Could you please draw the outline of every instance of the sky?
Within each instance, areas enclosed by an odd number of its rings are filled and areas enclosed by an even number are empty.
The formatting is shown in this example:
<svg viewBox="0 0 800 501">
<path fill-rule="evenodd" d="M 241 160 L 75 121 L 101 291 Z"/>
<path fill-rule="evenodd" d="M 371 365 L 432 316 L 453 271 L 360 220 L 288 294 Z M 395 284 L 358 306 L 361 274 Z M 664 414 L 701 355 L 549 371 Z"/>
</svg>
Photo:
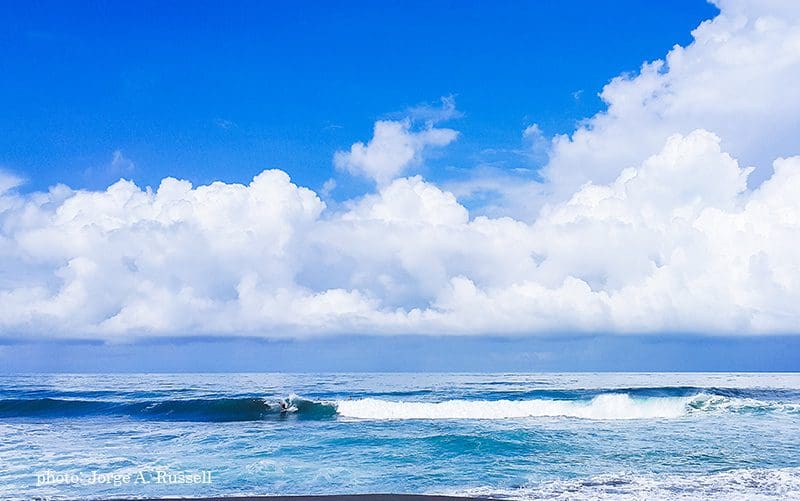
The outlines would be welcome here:
<svg viewBox="0 0 800 501">
<path fill-rule="evenodd" d="M 259 370 L 307 370 L 800 370 L 797 348 L 800 320 L 800 190 L 800 97 L 790 83 L 800 81 L 800 7 L 792 1 L 718 0 L 719 2 L 512 2 L 280 3 L 274 2 L 138 4 L 30 2 L 3 9 L 0 57 L 0 127 L 0 361 L 6 370 Z"/>
<path fill-rule="evenodd" d="M 437 105 L 442 96 L 454 96 L 463 118 L 452 122 L 461 132 L 460 140 L 426 172 L 433 179 L 450 177 L 445 168 L 468 169 L 477 163 L 505 160 L 510 168 L 521 159 L 487 154 L 483 150 L 521 148 L 521 130 L 535 122 L 549 134 L 570 132 L 577 122 L 602 108 L 597 93 L 613 75 L 638 69 L 642 61 L 663 55 L 675 43 L 689 43 L 691 29 L 717 10 L 701 0 L 681 0 L 671 5 L 624 1 L 605 6 L 598 2 L 495 2 L 490 9 L 481 2 L 232 2 L 192 2 L 191 8 L 180 2 L 21 2 L 4 7 L 0 48 L 2 73 L 10 77 L 0 79 L 0 164 L 29 180 L 22 190 L 43 190 L 60 182 L 75 188 L 104 189 L 121 176 L 155 188 L 166 175 L 204 184 L 217 180 L 246 183 L 265 168 L 283 169 L 299 184 L 318 191 L 329 178 L 342 177 L 333 169 L 332 154 L 370 136 L 375 119 L 390 117 L 420 104 Z M 358 195 L 364 186 L 349 187 L 344 178 L 336 199 Z M 131 163 L 112 166 L 115 150 Z"/>
</svg>

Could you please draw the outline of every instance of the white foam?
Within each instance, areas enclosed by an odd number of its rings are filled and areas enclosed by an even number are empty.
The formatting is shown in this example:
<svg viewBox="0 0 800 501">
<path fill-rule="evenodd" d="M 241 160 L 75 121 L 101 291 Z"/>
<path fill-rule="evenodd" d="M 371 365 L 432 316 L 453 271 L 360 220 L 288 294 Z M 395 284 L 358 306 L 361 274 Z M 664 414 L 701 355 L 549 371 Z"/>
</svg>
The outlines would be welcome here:
<svg viewBox="0 0 800 501">
<path fill-rule="evenodd" d="M 670 397 L 634 399 L 625 394 L 604 394 L 587 401 L 546 400 L 542 399 L 512 401 L 508 400 L 488 401 L 450 400 L 436 403 L 392 401 L 370 398 L 355 400 L 343 400 L 336 403 L 339 416 L 354 418 L 383 420 L 422 419 L 493 419 L 539 417 L 568 417 L 603 420 L 670 418 L 676 418 L 687 414 L 687 404 L 693 399 L 689 397 Z"/>
<path fill-rule="evenodd" d="M 730 398 L 717 395 L 702 393 L 693 398 L 691 404 L 693 412 L 746 412 L 759 411 L 772 412 L 795 413 L 800 412 L 800 403 L 792 402 L 765 401 L 749 398 Z"/>
<path fill-rule="evenodd" d="M 729 501 L 782 500 L 800 500 L 800 468 L 753 469 L 737 469 L 711 474 L 671 475 L 638 474 L 630 473 L 608 474 L 581 479 L 555 480 L 531 485 L 516 489 L 499 489 L 488 487 L 456 491 L 447 493 L 461 496 L 505 498 L 527 501 L 540 500 L 648 500 L 652 499 L 674 501 L 717 499 Z"/>
</svg>

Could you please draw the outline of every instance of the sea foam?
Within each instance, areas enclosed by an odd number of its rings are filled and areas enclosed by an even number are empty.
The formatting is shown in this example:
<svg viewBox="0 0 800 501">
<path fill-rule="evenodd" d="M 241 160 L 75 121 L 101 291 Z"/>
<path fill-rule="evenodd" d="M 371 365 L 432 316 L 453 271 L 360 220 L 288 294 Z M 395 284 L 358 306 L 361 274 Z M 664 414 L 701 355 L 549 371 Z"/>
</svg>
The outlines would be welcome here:
<svg viewBox="0 0 800 501">
<path fill-rule="evenodd" d="M 515 499 L 523 501 L 554 500 L 582 501 L 587 500 L 612 500 L 616 501 L 654 499 L 669 501 L 691 501 L 703 499 L 722 499 L 730 501 L 800 500 L 800 468 L 745 468 L 707 474 L 667 475 L 627 472 L 599 475 L 588 478 L 546 481 L 523 486 L 513 489 L 499 489 L 487 487 L 450 491 L 445 494 L 461 496 L 508 499 Z"/>
<path fill-rule="evenodd" d="M 438 402 L 394 401 L 372 398 L 338 401 L 335 405 L 338 416 L 361 419 L 388 420 L 419 419 L 424 420 L 479 419 L 514 419 L 536 417 L 563 417 L 602 420 L 648 419 L 672 419 L 690 415 L 709 413 L 756 413 L 765 412 L 800 413 L 800 404 L 783 402 L 763 401 L 750 398 L 736 398 L 706 393 L 677 397 L 633 397 L 626 393 L 607 393 L 585 400 L 531 399 L 527 400 L 450 400 Z"/>
<path fill-rule="evenodd" d="M 491 419 L 561 416 L 588 419 L 609 420 L 657 418 L 677 418 L 687 413 L 687 406 L 694 397 L 672 397 L 635 399 L 626 394 L 604 394 L 587 401 L 563 400 L 509 400 L 487 401 L 451 400 L 433 403 L 425 402 L 409 402 L 391 401 L 371 398 L 337 401 L 337 411 L 340 416 L 364 419 Z"/>
</svg>

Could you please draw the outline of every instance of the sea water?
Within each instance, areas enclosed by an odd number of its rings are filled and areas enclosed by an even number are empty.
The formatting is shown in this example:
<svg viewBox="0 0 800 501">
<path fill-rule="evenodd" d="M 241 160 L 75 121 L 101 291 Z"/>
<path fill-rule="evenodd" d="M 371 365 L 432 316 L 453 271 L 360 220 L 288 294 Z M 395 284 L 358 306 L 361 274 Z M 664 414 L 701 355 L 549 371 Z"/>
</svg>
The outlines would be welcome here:
<svg viewBox="0 0 800 501">
<path fill-rule="evenodd" d="M 171 497 L 247 494 L 438 493 L 526 499 L 800 499 L 800 375 L 794 374 L 224 374 L 26 375 L 0 376 L 0 499 L 52 498 Z"/>
</svg>

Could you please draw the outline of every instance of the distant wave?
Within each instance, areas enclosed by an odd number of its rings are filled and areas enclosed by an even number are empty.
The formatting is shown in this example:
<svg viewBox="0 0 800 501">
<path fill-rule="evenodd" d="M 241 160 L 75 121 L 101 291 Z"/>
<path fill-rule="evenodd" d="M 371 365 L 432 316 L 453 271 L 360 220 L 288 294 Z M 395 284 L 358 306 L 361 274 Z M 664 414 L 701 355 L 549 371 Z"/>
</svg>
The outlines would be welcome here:
<svg viewBox="0 0 800 501">
<path fill-rule="evenodd" d="M 606 474 L 588 478 L 544 482 L 514 489 L 478 488 L 446 493 L 456 495 L 529 501 L 538 500 L 631 500 L 654 499 L 669 501 L 683 501 L 703 499 L 723 499 L 731 501 L 782 500 L 800 500 L 800 468 L 782 468 L 778 469 L 748 468 L 730 470 L 711 474 L 663 475 L 632 473 Z"/>
<path fill-rule="evenodd" d="M 282 408 L 279 402 L 256 397 L 141 400 L 131 401 L 49 397 L 0 399 L 0 418 L 75 418 L 97 416 L 117 416 L 154 420 L 225 422 L 279 419 L 329 419 L 337 417 L 368 420 L 393 420 L 514 419 L 538 417 L 562 417 L 605 420 L 644 419 L 673 419 L 688 415 L 712 412 L 761 413 L 777 412 L 800 413 L 800 402 L 787 402 L 780 400 L 763 400 L 735 395 L 754 394 L 741 391 L 698 392 L 688 388 L 648 389 L 603 390 L 559 390 L 536 394 L 536 398 L 498 398 L 491 400 L 454 399 L 437 402 L 381 399 L 373 397 L 332 401 L 314 401 L 293 394 L 286 400 L 287 408 Z"/>
</svg>

